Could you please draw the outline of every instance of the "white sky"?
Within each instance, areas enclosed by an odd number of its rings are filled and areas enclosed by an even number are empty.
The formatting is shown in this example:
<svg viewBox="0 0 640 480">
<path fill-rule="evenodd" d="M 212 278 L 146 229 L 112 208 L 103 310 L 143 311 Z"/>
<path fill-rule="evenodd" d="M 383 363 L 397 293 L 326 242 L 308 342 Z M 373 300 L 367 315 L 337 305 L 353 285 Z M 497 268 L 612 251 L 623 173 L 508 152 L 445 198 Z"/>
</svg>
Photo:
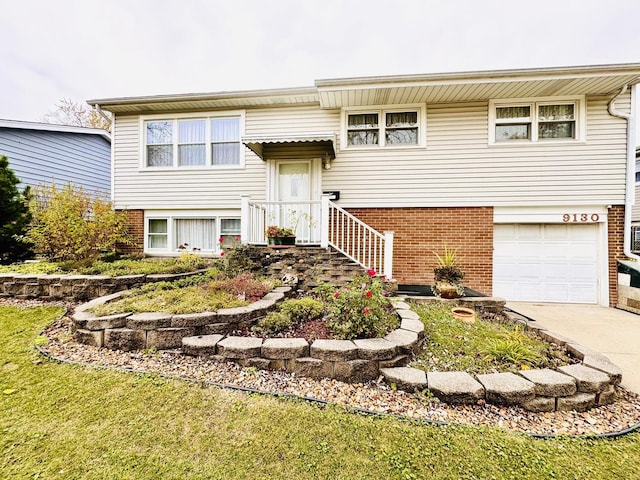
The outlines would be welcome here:
<svg viewBox="0 0 640 480">
<path fill-rule="evenodd" d="M 341 0 L 0 0 L 0 119 L 40 121 L 63 97 L 78 101 L 96 98 L 178 93 L 312 86 L 315 79 L 363 76 L 622 63 L 640 63 L 640 1 L 636 0 Z"/>
</svg>

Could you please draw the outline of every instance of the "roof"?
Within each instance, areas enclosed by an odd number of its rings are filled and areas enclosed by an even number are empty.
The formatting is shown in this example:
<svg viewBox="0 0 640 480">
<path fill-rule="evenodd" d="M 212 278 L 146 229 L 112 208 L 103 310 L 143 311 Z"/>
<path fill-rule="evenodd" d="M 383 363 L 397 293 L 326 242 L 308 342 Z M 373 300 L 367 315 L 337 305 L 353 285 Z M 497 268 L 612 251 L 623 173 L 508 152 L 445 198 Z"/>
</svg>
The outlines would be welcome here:
<svg viewBox="0 0 640 480">
<path fill-rule="evenodd" d="M 49 131 L 56 132 L 73 133 L 93 135 L 99 135 L 110 142 L 111 138 L 109 132 L 103 129 L 72 126 L 66 125 L 44 123 L 21 121 L 0 119 L 0 128 L 9 128 L 29 130 Z"/>
<path fill-rule="evenodd" d="M 125 114 L 174 112 L 219 109 L 318 104 L 323 108 L 333 109 L 352 106 L 385 105 L 415 103 L 440 103 L 474 101 L 484 101 L 494 98 L 516 98 L 571 95 L 611 95 L 627 84 L 640 82 L 640 64 L 615 64 L 607 65 L 446 73 L 411 75 L 365 77 L 318 80 L 313 87 L 267 90 L 131 97 L 87 100 L 90 105 L 97 105 L 112 112 Z"/>
<path fill-rule="evenodd" d="M 265 144 L 280 144 L 303 143 L 315 143 L 324 149 L 326 154 L 332 159 L 335 158 L 335 153 L 336 135 L 333 133 L 320 133 L 316 134 L 296 135 L 248 136 L 243 136 L 241 139 L 242 143 L 245 145 L 260 157 L 264 159 L 263 152 L 263 148 Z"/>
</svg>

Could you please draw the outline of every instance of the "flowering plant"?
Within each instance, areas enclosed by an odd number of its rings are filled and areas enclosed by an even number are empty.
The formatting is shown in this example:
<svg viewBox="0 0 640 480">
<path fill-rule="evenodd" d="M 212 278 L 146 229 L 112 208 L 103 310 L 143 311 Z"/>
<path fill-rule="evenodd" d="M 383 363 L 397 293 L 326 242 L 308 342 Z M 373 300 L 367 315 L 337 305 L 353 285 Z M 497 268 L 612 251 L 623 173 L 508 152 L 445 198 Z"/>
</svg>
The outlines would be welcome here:
<svg viewBox="0 0 640 480">
<path fill-rule="evenodd" d="M 294 236 L 295 234 L 293 230 L 294 229 L 281 227 L 274 225 L 270 225 L 265 231 L 265 235 L 269 238 L 279 238 L 289 236 Z"/>
<path fill-rule="evenodd" d="M 399 321 L 387 297 L 387 293 L 381 280 L 376 277 L 375 271 L 371 270 L 366 274 L 356 277 L 347 286 L 335 291 L 330 300 L 327 318 L 327 324 L 337 338 L 347 339 L 385 336 L 392 329 L 396 327 Z"/>
</svg>

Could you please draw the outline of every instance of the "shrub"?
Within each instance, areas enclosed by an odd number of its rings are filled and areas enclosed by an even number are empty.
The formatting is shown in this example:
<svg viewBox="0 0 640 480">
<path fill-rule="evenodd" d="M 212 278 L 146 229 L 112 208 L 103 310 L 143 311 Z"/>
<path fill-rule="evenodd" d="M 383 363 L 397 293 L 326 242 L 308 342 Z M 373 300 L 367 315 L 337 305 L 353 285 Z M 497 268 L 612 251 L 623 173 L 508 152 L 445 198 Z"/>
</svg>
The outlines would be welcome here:
<svg viewBox="0 0 640 480">
<path fill-rule="evenodd" d="M 221 289 L 239 298 L 248 300 L 249 301 L 255 301 L 261 298 L 271 289 L 271 285 L 269 283 L 261 281 L 255 278 L 249 273 L 244 273 L 235 277 L 223 280 L 214 281 L 210 284 L 209 288 Z"/>
<path fill-rule="evenodd" d="M 259 256 L 255 247 L 251 245 L 241 244 L 235 244 L 226 250 L 224 258 L 225 264 L 225 272 L 230 278 L 252 270 L 256 265 L 253 259 Z"/>
<path fill-rule="evenodd" d="M 386 292 L 381 281 L 373 278 L 375 271 L 368 276 L 360 276 L 351 281 L 348 287 L 336 290 L 329 305 L 327 324 L 337 338 L 347 339 L 383 336 L 398 325 L 399 320 L 386 296 Z"/>
<path fill-rule="evenodd" d="M 291 328 L 293 324 L 290 316 L 282 312 L 274 311 L 260 319 L 254 327 L 252 327 L 252 331 L 260 333 L 269 334 L 283 332 Z"/>
<path fill-rule="evenodd" d="M 93 196 L 81 189 L 68 184 L 60 189 L 53 183 L 50 187 L 39 187 L 30 203 L 33 219 L 27 237 L 34 245 L 36 250 L 47 258 L 55 260 L 70 260 L 97 259 L 102 253 L 114 250 L 117 243 L 132 244 L 127 232 L 128 228 L 125 215 L 114 210 L 110 202 L 98 196 Z"/>
<path fill-rule="evenodd" d="M 28 203 L 30 199 L 29 186 L 20 192 L 17 186 L 21 182 L 10 168 L 7 157 L 0 155 L 0 264 L 8 264 L 32 257 L 31 244 L 24 238 L 31 218 Z"/>
<path fill-rule="evenodd" d="M 279 308 L 280 312 L 288 316 L 293 324 L 295 324 L 307 320 L 313 320 L 321 317 L 324 311 L 324 304 L 321 302 L 310 297 L 305 297 L 298 299 L 293 299 L 287 300 L 281 304 Z"/>
</svg>

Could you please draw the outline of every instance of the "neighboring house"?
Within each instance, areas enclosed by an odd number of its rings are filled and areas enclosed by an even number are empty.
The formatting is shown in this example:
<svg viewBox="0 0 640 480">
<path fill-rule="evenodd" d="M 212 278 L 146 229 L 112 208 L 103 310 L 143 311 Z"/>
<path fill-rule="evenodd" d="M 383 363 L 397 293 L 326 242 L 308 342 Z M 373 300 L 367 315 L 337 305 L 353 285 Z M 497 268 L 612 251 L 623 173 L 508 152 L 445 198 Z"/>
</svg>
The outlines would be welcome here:
<svg viewBox="0 0 640 480">
<path fill-rule="evenodd" d="M 54 182 L 59 186 L 69 183 L 82 187 L 87 191 L 109 194 L 111 183 L 111 144 L 109 132 L 99 129 L 20 121 L 0 120 L 0 154 L 9 157 L 9 165 L 24 185 L 35 186 L 39 184 L 49 185 Z"/>
<path fill-rule="evenodd" d="M 307 88 L 90 100 L 90 104 L 114 113 L 114 206 L 127 211 L 146 254 L 169 255 L 193 247 L 211 255 L 220 252 L 218 242 L 240 234 L 244 242 L 265 243 L 264 228 L 272 223 L 286 226 L 297 218 L 298 243 L 334 247 L 407 285 L 428 285 L 433 279 L 434 251 L 442 251 L 443 245 L 457 249 L 466 275 L 465 284 L 478 291 L 512 300 L 598 303 L 616 305 L 616 261 L 630 249 L 623 240 L 624 222 L 631 222 L 627 175 L 634 167 L 632 140 L 627 134 L 634 85 L 640 77 L 640 65 L 600 66 L 321 80 Z"/>
<path fill-rule="evenodd" d="M 640 207 L 637 203 L 638 198 L 640 198 L 640 146 L 635 151 L 635 197 L 636 201 L 634 204 L 632 215 L 631 240 L 631 250 L 635 255 L 640 255 Z"/>
</svg>

